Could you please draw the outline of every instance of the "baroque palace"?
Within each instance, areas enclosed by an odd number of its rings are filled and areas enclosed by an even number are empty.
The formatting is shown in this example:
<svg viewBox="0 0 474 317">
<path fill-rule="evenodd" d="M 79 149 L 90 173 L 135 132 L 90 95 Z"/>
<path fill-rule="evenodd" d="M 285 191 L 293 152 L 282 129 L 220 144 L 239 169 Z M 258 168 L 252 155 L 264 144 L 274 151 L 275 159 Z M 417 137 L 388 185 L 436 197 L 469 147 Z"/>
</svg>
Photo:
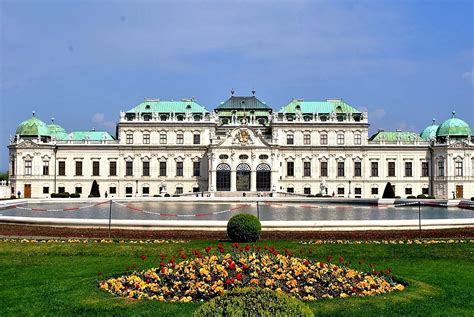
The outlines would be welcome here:
<svg viewBox="0 0 474 317">
<path fill-rule="evenodd" d="M 341 99 L 328 99 L 324 101 L 309 101 L 294 99 L 277 112 L 256 97 L 254 90 L 251 96 L 235 96 L 232 90 L 230 98 L 210 112 L 192 98 L 175 101 L 148 99 L 127 111 L 121 113 L 115 136 L 103 131 L 74 131 L 70 132 L 53 122 L 48 125 L 35 115 L 20 124 L 10 140 L 9 151 L 9 169 L 12 193 L 28 198 L 49 197 L 52 193 L 67 192 L 88 196 L 94 180 L 98 182 L 101 196 L 118 197 L 135 197 L 179 195 L 202 192 L 206 195 L 230 195 L 257 194 L 267 195 L 280 192 L 311 195 L 319 194 L 340 197 L 381 197 L 387 182 L 391 183 L 397 196 L 403 197 L 422 194 L 443 198 L 468 198 L 474 196 L 474 143 L 471 130 L 468 124 L 454 115 L 437 126 L 434 121 L 420 133 L 380 130 L 369 138 L 367 113 L 361 112 Z"/>
</svg>

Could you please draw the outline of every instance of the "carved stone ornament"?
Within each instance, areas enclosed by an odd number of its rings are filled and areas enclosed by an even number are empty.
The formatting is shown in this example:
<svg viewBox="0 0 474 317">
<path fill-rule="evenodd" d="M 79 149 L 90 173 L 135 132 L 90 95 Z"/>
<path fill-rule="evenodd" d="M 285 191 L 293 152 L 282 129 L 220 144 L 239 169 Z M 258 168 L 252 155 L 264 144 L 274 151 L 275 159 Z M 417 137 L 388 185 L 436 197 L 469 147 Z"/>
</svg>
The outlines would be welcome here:
<svg viewBox="0 0 474 317">
<path fill-rule="evenodd" d="M 250 139 L 250 134 L 247 129 L 241 129 L 238 134 L 238 139 L 240 143 L 248 143 L 248 142 Z"/>
</svg>

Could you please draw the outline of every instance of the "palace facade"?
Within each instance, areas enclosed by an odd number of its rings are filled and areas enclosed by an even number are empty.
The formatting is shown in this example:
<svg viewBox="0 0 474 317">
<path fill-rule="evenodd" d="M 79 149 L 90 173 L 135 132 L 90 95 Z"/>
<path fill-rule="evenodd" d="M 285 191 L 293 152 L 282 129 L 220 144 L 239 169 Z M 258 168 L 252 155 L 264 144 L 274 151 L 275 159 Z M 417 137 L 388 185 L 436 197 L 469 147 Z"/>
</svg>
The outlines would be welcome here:
<svg viewBox="0 0 474 317">
<path fill-rule="evenodd" d="M 125 112 L 121 112 L 114 136 L 104 131 L 67 131 L 56 123 L 46 124 L 35 115 L 20 124 L 10 140 L 9 151 L 9 169 L 12 194 L 35 198 L 46 197 L 59 192 L 79 193 L 83 198 L 88 196 L 94 180 L 98 182 L 102 197 L 132 197 L 192 194 L 203 192 L 207 195 L 222 195 L 226 192 L 257 192 L 266 195 L 280 192 L 311 195 L 319 194 L 340 197 L 381 197 L 388 181 L 392 184 L 396 195 L 402 197 L 423 194 L 443 198 L 469 198 L 474 196 L 474 144 L 470 127 L 466 122 L 453 116 L 437 126 L 434 122 L 420 133 L 401 131 L 380 131 L 369 137 L 368 115 L 340 99 L 328 99 L 324 101 L 307 101 L 295 98 L 277 112 L 254 96 L 235 96 L 232 90 L 230 98 L 210 112 L 193 99 L 174 101 L 147 99 Z"/>
</svg>

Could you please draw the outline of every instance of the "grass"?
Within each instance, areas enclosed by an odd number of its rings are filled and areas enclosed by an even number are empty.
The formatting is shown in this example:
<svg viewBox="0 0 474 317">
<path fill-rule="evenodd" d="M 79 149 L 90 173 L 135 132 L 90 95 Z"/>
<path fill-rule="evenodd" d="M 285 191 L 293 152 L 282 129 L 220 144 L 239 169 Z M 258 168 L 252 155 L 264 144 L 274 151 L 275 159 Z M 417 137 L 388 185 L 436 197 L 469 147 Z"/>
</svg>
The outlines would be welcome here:
<svg viewBox="0 0 474 317">
<path fill-rule="evenodd" d="M 195 248 L 205 248 L 208 244 L 216 245 L 216 241 L 194 241 L 185 243 L 144 244 L 94 243 L 81 244 L 71 243 L 34 243 L 0 242 L 0 315 L 42 316 L 47 315 L 132 315 L 189 316 L 201 304 L 195 303 L 163 303 L 151 301 L 132 301 L 115 297 L 98 289 L 96 285 L 99 271 L 106 277 L 125 271 L 127 266 L 145 268 L 158 266 L 160 253 L 176 257 L 179 250 L 186 249 L 188 256 Z M 325 259 L 327 254 L 336 259 L 340 256 L 352 261 L 351 267 L 367 270 L 367 264 L 375 262 L 380 269 L 391 267 L 395 274 L 408 281 L 410 285 L 405 291 L 367 298 L 357 298 L 324 300 L 308 303 L 317 316 L 391 316 L 395 315 L 412 316 L 472 316 L 474 312 L 474 243 L 450 244 L 393 245 L 377 244 L 343 244 L 301 245 L 296 241 L 260 241 L 260 245 L 272 245 L 281 250 L 288 248 L 297 254 L 302 246 L 308 259 Z M 308 248 L 312 248 L 312 254 L 308 256 Z M 146 261 L 140 258 L 146 254 Z"/>
</svg>

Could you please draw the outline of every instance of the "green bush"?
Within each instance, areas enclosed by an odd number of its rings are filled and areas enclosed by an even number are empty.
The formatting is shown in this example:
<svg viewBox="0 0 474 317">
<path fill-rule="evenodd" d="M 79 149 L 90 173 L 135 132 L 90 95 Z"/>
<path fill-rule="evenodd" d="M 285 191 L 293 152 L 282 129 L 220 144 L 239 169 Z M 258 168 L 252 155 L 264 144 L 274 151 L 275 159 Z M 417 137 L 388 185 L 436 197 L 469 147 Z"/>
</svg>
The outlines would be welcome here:
<svg viewBox="0 0 474 317">
<path fill-rule="evenodd" d="M 308 306 L 299 300 L 284 293 L 279 293 L 268 289 L 254 288 L 246 287 L 248 288 L 238 288 L 227 292 L 222 296 L 213 299 L 199 307 L 192 315 L 196 317 L 207 316 L 227 316 L 231 317 L 250 316 L 315 316 Z"/>
<path fill-rule="evenodd" d="M 425 199 L 428 197 L 426 195 L 422 194 L 416 196 L 418 197 L 416 198 L 421 199 Z"/>
<path fill-rule="evenodd" d="M 51 198 L 69 198 L 70 196 L 71 195 L 67 192 L 63 192 L 61 193 L 51 193 Z"/>
<path fill-rule="evenodd" d="M 80 194 L 78 193 L 71 193 L 70 196 L 72 198 L 80 198 Z"/>
<path fill-rule="evenodd" d="M 314 196 L 317 197 L 321 197 L 324 196 L 320 193 L 318 193 Z"/>
<path fill-rule="evenodd" d="M 230 219 L 227 224 L 227 233 L 230 239 L 235 242 L 253 242 L 258 240 L 260 235 L 261 229 L 261 224 L 258 218 L 253 215 L 249 214 L 237 214 Z"/>
<path fill-rule="evenodd" d="M 15 199 L 18 198 L 14 195 L 11 195 L 10 198 L 11 199 Z"/>
<path fill-rule="evenodd" d="M 435 197 L 430 195 L 425 198 L 427 199 L 435 199 Z"/>
<path fill-rule="evenodd" d="M 416 197 L 411 195 L 406 197 L 408 199 L 416 199 Z"/>
</svg>

